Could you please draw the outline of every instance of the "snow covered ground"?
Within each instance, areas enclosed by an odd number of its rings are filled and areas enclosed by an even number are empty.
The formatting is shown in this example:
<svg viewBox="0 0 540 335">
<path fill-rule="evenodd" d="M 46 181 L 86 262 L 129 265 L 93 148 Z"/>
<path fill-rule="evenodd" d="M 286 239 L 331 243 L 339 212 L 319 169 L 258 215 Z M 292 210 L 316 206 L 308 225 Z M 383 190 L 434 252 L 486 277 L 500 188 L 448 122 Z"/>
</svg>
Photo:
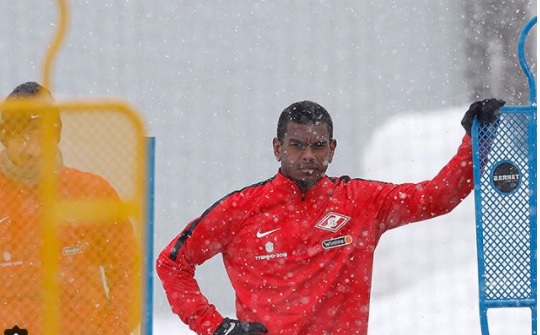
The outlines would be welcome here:
<svg viewBox="0 0 540 335">
<path fill-rule="evenodd" d="M 376 251 L 369 331 L 369 335 L 470 335 L 481 334 L 479 321 L 476 252 L 473 195 L 470 195 L 455 211 L 443 217 L 415 224 L 388 232 L 383 237 Z M 460 126 L 460 120 L 467 106 L 427 113 L 409 114 L 394 118 L 379 128 L 366 146 L 364 173 L 361 177 L 394 182 L 419 181 L 431 178 L 455 152 L 462 138 L 463 130 Z M 501 310 L 490 310 L 490 335 L 531 335 L 530 309 L 505 309 Z M 176 316 L 171 313 L 154 315 L 153 334 L 193 334 Z M 221 311 L 234 318 L 234 311 Z M 338 131 L 337 139 L 343 141 L 354 141 L 354 139 L 340 139 Z"/>
</svg>

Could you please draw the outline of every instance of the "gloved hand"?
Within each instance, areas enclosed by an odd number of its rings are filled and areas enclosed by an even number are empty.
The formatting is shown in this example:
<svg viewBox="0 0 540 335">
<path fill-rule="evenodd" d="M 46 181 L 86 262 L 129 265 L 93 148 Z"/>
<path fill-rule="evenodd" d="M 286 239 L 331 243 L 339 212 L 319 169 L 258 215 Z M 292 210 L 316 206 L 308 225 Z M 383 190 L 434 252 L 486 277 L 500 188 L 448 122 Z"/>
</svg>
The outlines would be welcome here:
<svg viewBox="0 0 540 335">
<path fill-rule="evenodd" d="M 504 106 L 506 102 L 502 100 L 492 98 L 490 99 L 486 99 L 481 101 L 477 101 L 471 104 L 468 110 L 465 114 L 461 122 L 462 125 L 469 136 L 471 135 L 472 125 L 475 116 L 477 116 L 480 122 L 484 124 L 490 123 L 496 120 L 499 113 L 499 109 Z"/>
<path fill-rule="evenodd" d="M 214 333 L 214 335 L 255 335 L 264 334 L 268 332 L 266 328 L 263 324 L 255 322 L 246 322 L 228 318 L 225 318 Z"/>
</svg>

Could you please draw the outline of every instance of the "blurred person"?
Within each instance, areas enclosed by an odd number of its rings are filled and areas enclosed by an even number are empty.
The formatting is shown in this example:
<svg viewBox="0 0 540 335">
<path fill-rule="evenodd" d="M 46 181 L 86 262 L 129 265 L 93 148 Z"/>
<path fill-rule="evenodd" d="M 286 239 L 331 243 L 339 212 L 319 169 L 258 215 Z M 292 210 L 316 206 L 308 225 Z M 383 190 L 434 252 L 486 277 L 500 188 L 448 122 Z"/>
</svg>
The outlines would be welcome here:
<svg viewBox="0 0 540 335">
<path fill-rule="evenodd" d="M 51 113 L 54 120 L 54 132 L 58 143 L 61 137 L 62 122 L 58 110 L 54 108 L 47 108 L 40 112 L 9 109 L 2 111 L 0 122 L 0 139 L 4 148 L 0 155 L 0 330 L 18 328 L 27 330 L 29 335 L 43 335 L 43 315 L 44 311 L 43 298 L 41 258 L 43 244 L 41 218 L 43 214 L 43 201 L 41 197 L 40 184 L 42 177 L 42 121 L 45 113 Z M 136 317 L 130 314 L 129 306 L 133 295 L 134 266 L 138 259 L 137 245 L 131 223 L 127 220 L 108 221 L 104 220 L 89 222 L 85 220 L 59 222 L 57 238 L 59 242 L 58 259 L 59 310 L 61 335 L 91 335 L 104 334 L 127 335 L 136 327 Z M 59 148 L 57 148 L 56 169 L 59 197 L 66 200 L 118 200 L 119 196 L 112 186 L 102 177 L 65 166 Z M 29 100 L 52 104 L 54 100 L 50 92 L 44 87 L 34 82 L 27 82 L 17 86 L 5 101 Z"/>
<path fill-rule="evenodd" d="M 277 135 L 273 140 L 273 152 L 280 166 L 276 175 L 269 179 L 228 194 L 187 225 L 158 256 L 156 268 L 173 311 L 196 333 L 202 335 L 286 334 L 307 335 L 367 334 L 373 259 L 377 243 L 385 231 L 413 222 L 425 220 L 450 212 L 470 193 L 473 187 L 471 128 L 474 117 L 485 123 L 494 121 L 504 100 L 486 99 L 472 104 L 461 122 L 467 132 L 455 155 L 432 180 L 416 183 L 395 184 L 349 177 L 329 177 L 325 173 L 332 160 L 337 146 L 331 117 L 325 108 L 314 102 L 304 101 L 293 103 L 281 113 L 277 127 Z M 222 254 L 225 267 L 236 295 L 236 319 L 223 317 L 202 293 L 194 277 L 195 268 L 218 253 Z"/>
</svg>

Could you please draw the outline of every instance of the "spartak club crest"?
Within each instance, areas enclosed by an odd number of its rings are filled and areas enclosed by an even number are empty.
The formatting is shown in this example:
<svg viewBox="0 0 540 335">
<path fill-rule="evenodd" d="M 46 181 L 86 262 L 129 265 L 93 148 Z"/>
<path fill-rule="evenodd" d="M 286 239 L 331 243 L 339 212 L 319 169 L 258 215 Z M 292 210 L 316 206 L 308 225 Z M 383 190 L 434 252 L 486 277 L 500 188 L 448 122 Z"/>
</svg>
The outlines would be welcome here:
<svg viewBox="0 0 540 335">
<path fill-rule="evenodd" d="M 325 230 L 333 232 L 336 232 L 347 223 L 350 219 L 350 217 L 343 215 L 331 212 L 329 212 L 324 218 L 317 223 L 315 227 Z"/>
</svg>

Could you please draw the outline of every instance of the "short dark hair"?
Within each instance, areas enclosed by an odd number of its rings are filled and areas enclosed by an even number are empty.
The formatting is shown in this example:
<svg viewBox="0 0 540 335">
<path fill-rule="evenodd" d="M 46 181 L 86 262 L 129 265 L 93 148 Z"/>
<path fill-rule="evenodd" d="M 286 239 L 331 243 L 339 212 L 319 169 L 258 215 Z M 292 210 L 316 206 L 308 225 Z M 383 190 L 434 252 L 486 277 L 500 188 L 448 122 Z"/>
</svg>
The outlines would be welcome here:
<svg viewBox="0 0 540 335">
<path fill-rule="evenodd" d="M 277 139 L 283 143 L 288 124 L 291 121 L 300 124 L 310 124 L 314 125 L 321 124 L 326 124 L 327 126 L 330 139 L 333 139 L 333 123 L 330 115 L 326 109 L 317 103 L 306 100 L 305 101 L 295 102 L 283 110 L 279 118 L 277 128 Z"/>
<path fill-rule="evenodd" d="M 8 96 L 5 100 L 9 100 L 19 98 L 27 98 L 35 96 L 39 94 L 46 94 L 52 97 L 51 93 L 48 89 L 41 85 L 36 82 L 26 82 L 17 86 Z"/>
<path fill-rule="evenodd" d="M 23 132 L 32 124 L 37 120 L 34 116 L 34 112 L 8 109 L 1 111 L 0 126 L 0 139 L 2 142 L 10 136 Z M 39 97 L 41 95 L 49 97 L 53 99 L 51 92 L 46 88 L 36 82 L 30 81 L 19 85 L 7 96 L 6 101 L 23 100 L 35 98 Z M 60 133 L 62 125 L 58 109 L 54 108 L 49 108 L 47 112 L 53 113 L 55 127 L 58 133 L 58 140 L 60 137 Z"/>
</svg>

